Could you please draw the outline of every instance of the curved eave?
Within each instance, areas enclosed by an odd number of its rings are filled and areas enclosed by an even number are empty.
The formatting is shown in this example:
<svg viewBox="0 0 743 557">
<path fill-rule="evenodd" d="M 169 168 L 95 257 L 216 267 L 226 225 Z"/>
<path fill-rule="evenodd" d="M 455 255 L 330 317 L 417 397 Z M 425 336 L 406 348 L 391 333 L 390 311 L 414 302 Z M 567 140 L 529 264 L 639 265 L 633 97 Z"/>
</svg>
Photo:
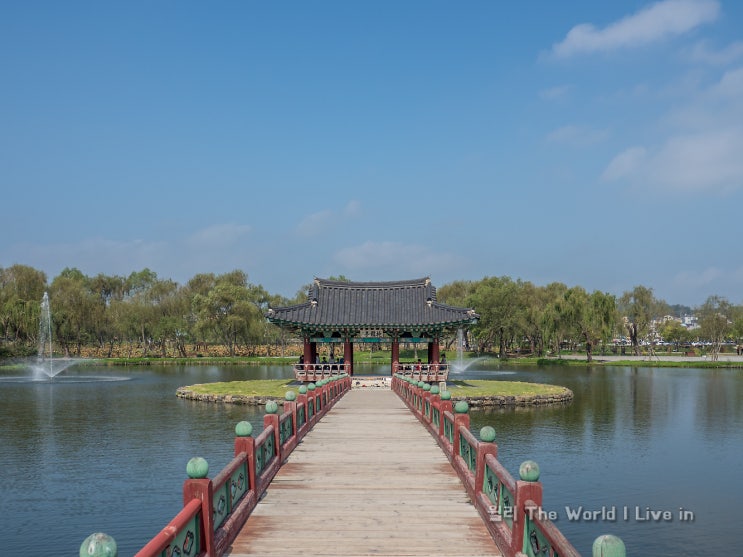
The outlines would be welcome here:
<svg viewBox="0 0 743 557">
<path fill-rule="evenodd" d="M 391 323 L 387 324 L 371 323 L 337 324 L 328 323 L 324 324 L 288 320 L 272 317 L 267 317 L 268 321 L 278 326 L 285 326 L 298 329 L 326 329 L 341 330 L 371 328 L 379 328 L 387 330 L 395 329 L 406 330 L 444 329 L 462 327 L 472 325 L 477 323 L 477 318 L 470 318 L 462 320 L 428 323 Z"/>
</svg>

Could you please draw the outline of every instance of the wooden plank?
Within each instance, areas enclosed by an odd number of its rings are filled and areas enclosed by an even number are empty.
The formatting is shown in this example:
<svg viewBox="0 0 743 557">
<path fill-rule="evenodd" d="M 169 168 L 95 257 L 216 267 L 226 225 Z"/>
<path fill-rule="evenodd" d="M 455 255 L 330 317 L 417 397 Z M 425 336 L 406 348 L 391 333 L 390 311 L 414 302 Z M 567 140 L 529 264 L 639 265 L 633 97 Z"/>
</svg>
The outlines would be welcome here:
<svg viewBox="0 0 743 557">
<path fill-rule="evenodd" d="M 240 557 L 253 555 L 282 556 L 497 556 L 501 554 L 469 499 L 458 477 L 436 442 L 393 392 L 382 390 L 352 390 L 343 397 L 303 440 L 281 468 L 226 555 Z"/>
</svg>

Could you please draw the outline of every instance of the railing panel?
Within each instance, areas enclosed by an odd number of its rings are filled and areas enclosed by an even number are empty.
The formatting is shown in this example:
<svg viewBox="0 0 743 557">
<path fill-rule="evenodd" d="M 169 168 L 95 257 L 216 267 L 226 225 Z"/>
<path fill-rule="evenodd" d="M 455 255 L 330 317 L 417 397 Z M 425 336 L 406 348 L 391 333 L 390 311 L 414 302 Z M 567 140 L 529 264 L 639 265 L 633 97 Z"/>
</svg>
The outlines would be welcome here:
<svg viewBox="0 0 743 557">
<path fill-rule="evenodd" d="M 170 557 L 174 555 L 183 554 L 188 551 L 187 555 L 200 555 L 204 549 L 204 543 L 201 537 L 202 526 L 201 519 L 201 501 L 194 499 L 187 503 L 183 508 L 165 528 L 138 552 L 134 557 Z"/>
<path fill-rule="evenodd" d="M 524 541 L 522 551 L 527 557 L 555 556 L 564 557 L 581 557 L 577 551 L 551 521 L 547 517 L 545 512 L 532 500 L 526 502 Z"/>
</svg>

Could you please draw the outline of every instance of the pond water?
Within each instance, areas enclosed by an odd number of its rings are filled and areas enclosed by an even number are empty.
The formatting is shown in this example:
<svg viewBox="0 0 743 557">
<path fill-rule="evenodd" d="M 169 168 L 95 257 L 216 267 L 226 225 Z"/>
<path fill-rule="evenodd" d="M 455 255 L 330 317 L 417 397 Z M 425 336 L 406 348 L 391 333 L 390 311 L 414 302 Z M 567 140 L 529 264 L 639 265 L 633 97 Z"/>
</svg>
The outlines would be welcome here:
<svg viewBox="0 0 743 557">
<path fill-rule="evenodd" d="M 517 380 L 561 384 L 573 389 L 576 399 L 569 406 L 472 412 L 472 430 L 491 424 L 496 428 L 499 458 L 515 477 L 520 463 L 528 458 L 539 463 L 544 491 L 544 509 L 554 514 L 556 524 L 583 555 L 590 555 L 592 542 L 599 534 L 612 533 L 622 537 L 630 555 L 695 555 L 727 552 L 739 536 L 737 502 L 743 498 L 743 488 L 734 476 L 743 465 L 743 372 L 735 370 L 676 369 L 644 367 L 585 367 L 484 368 L 473 365 L 455 379 Z M 246 418 L 262 430 L 262 412 L 253 407 L 201 403 L 175 398 L 178 386 L 214 381 L 292 377 L 290 366 L 200 366 L 135 368 L 86 366 L 67 370 L 52 382 L 33 382 L 17 376 L 0 375 L 0 464 L 4 473 L 0 512 L 4 518 L 3 555 L 76 555 L 83 540 L 92 532 L 105 532 L 116 538 L 121 557 L 133 555 L 181 509 L 186 462 L 195 455 L 208 459 L 211 477 L 232 458 L 235 423 Z M 360 369 L 363 374 L 387 374 L 387 367 Z M 587 511 L 596 515 L 578 520 L 573 515 Z M 671 520 L 665 520 L 657 512 L 671 512 Z"/>
</svg>

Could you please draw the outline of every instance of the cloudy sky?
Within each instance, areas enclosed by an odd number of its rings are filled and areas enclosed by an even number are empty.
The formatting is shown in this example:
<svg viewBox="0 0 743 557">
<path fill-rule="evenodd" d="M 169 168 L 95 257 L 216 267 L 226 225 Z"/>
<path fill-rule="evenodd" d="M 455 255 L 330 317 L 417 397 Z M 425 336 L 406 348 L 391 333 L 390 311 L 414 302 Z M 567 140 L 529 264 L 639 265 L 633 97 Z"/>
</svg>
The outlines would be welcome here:
<svg viewBox="0 0 743 557">
<path fill-rule="evenodd" d="M 344 275 L 353 280 L 398 280 L 430 276 L 435 285 L 505 275 L 542 285 L 555 281 L 618 294 L 642 284 L 670 303 L 697 305 L 713 294 L 743 304 L 743 76 L 743 3 L 731 0 L 457 2 L 367 2 L 3 2 L 0 6 L 0 268 L 22 263 L 45 271 L 51 279 L 67 266 L 89 274 L 127 274 L 146 268 L 183 284 L 196 273 L 241 269 L 270 292 L 291 296 L 315 277 Z"/>
</svg>

